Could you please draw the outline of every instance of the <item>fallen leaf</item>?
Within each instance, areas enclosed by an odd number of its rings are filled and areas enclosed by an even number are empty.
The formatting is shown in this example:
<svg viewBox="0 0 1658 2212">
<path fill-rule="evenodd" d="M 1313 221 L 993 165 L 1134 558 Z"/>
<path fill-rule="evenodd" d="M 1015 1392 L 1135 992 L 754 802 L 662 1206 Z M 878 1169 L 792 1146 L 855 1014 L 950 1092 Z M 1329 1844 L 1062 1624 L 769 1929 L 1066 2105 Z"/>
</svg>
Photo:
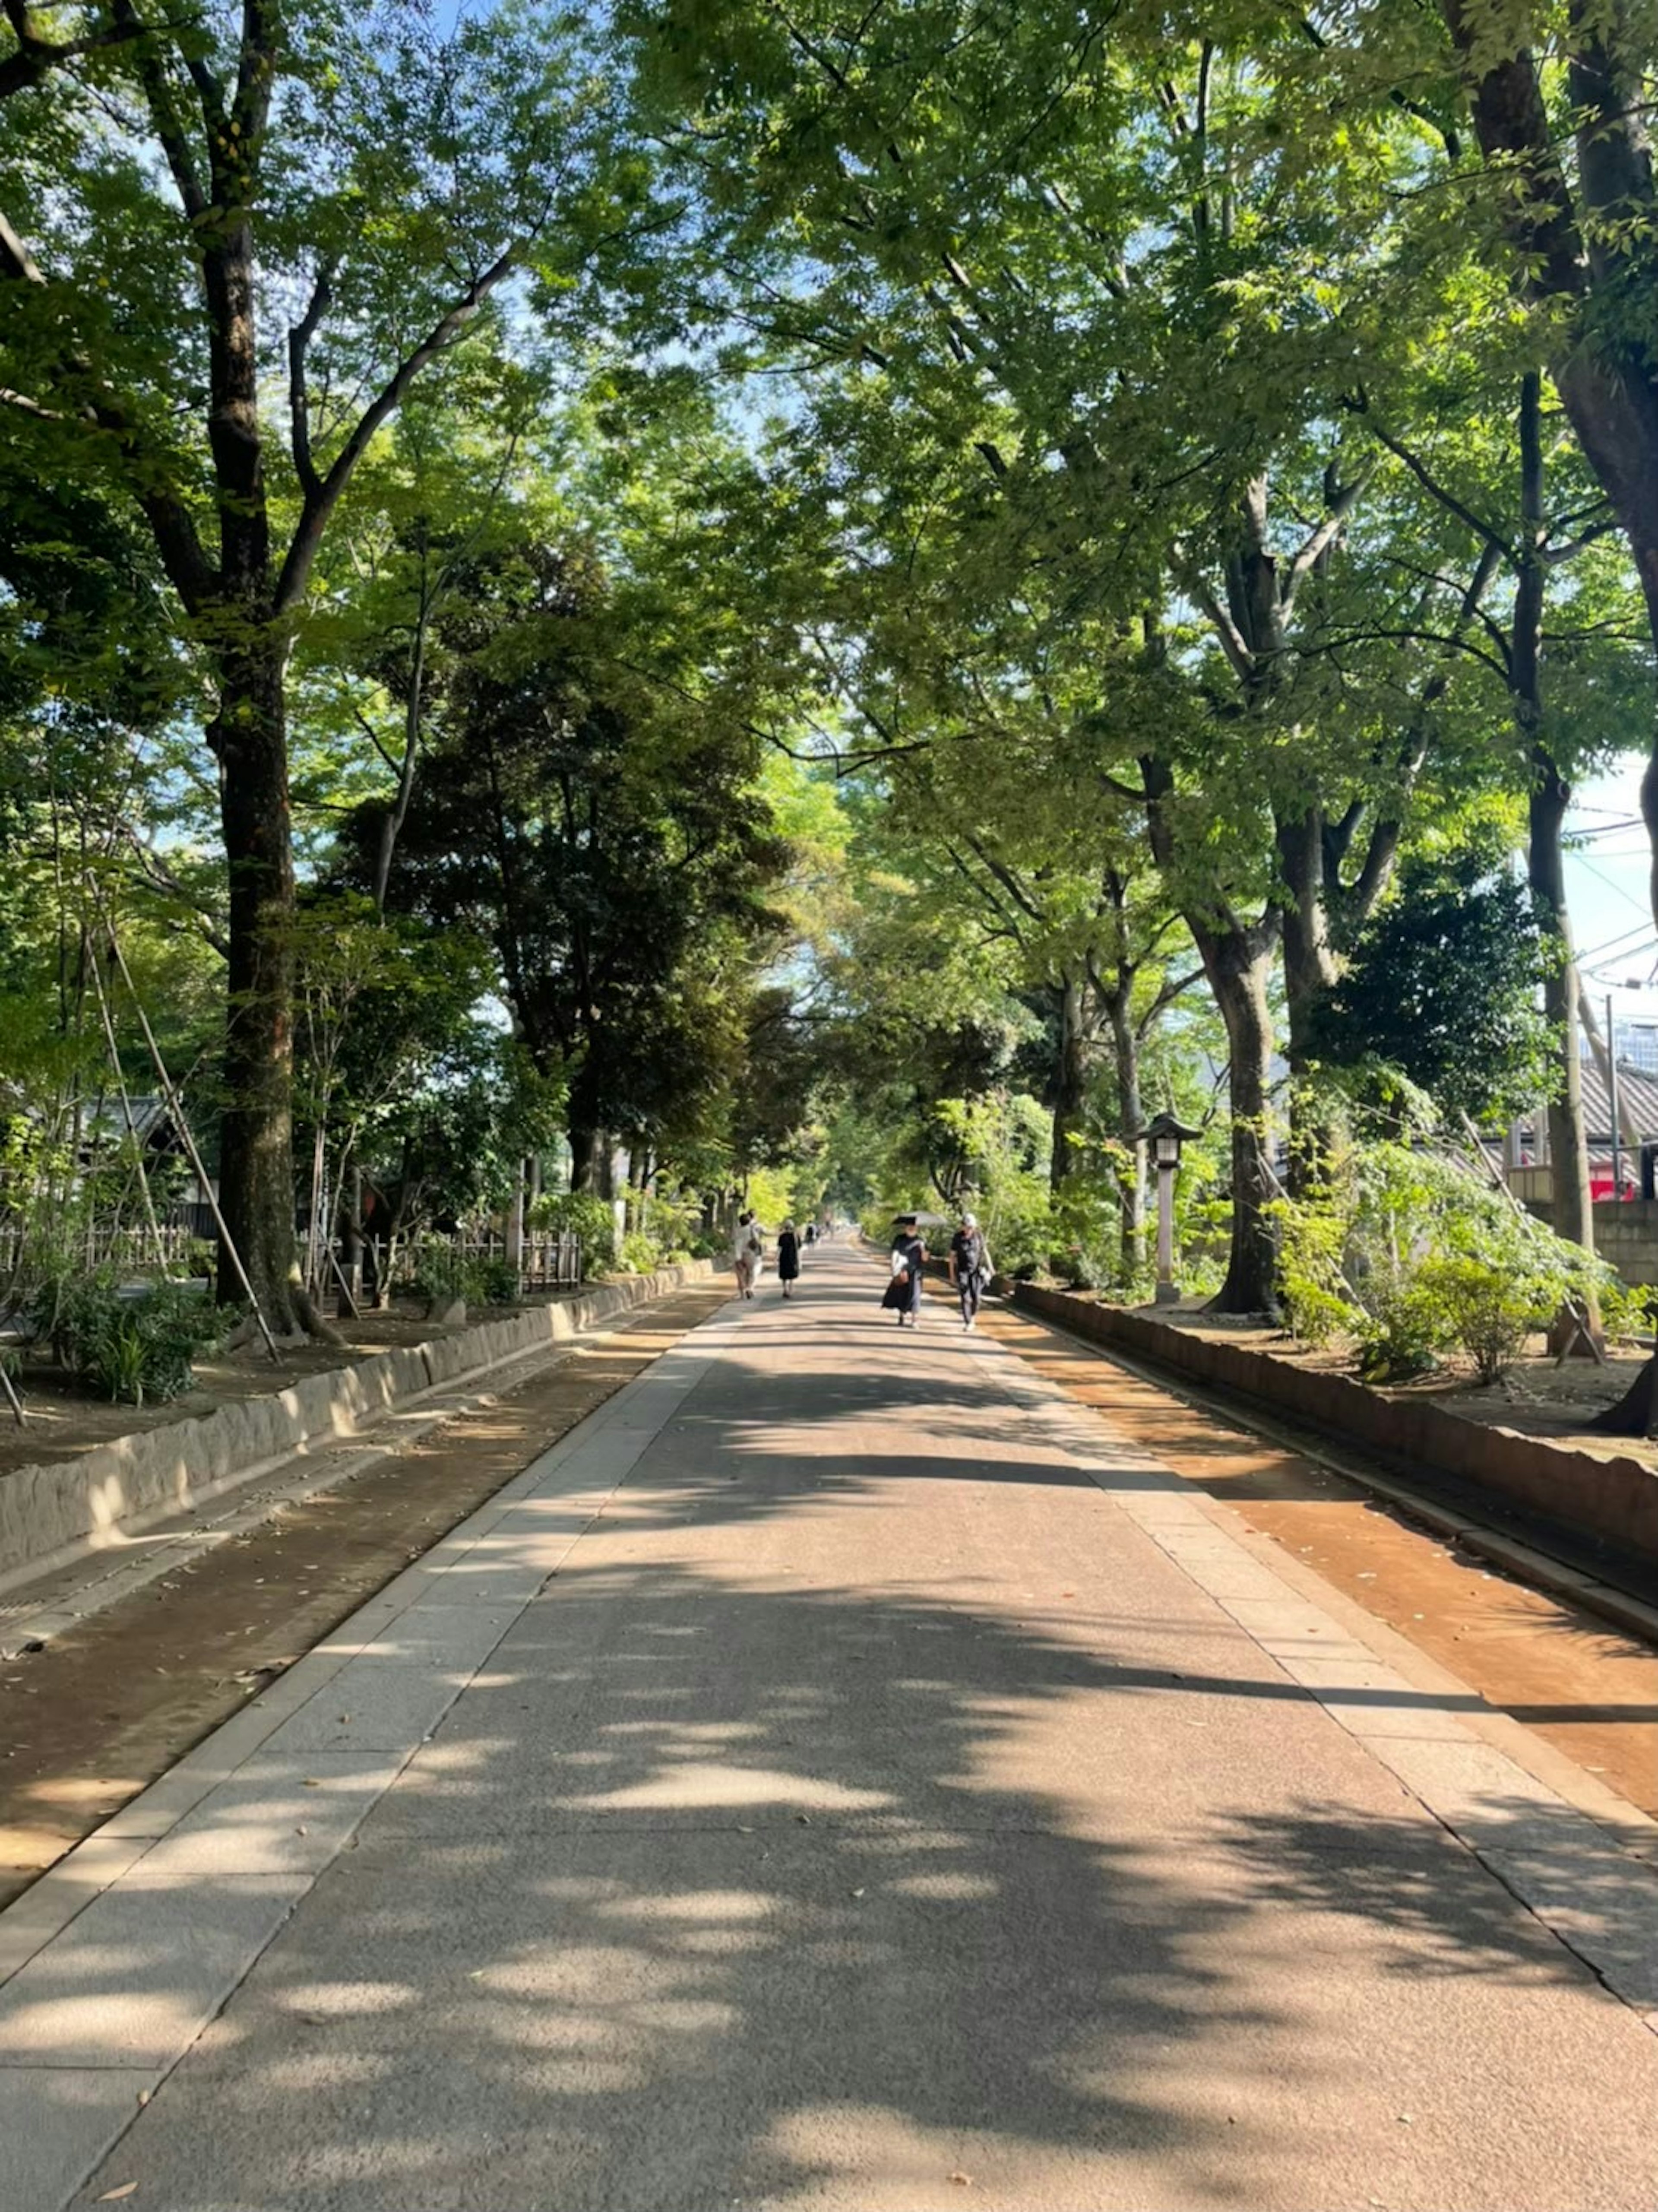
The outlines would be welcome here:
<svg viewBox="0 0 1658 2212">
<path fill-rule="evenodd" d="M 135 2193 L 138 2185 L 135 2180 L 107 2191 L 94 2201 L 100 2203 L 115 2202 L 127 2198 Z"/>
</svg>

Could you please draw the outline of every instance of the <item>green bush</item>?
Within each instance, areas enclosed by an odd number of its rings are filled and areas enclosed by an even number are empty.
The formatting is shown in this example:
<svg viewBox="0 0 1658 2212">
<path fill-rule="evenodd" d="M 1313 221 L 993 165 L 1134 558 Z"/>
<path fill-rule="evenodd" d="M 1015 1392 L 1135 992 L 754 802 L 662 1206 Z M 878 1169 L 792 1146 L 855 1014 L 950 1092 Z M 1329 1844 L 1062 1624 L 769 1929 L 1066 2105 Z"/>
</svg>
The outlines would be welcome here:
<svg viewBox="0 0 1658 2212">
<path fill-rule="evenodd" d="M 1388 1141 L 1357 1146 L 1329 1161 L 1321 1188 L 1308 1199 L 1280 1199 L 1271 1209 L 1278 1237 L 1280 1285 L 1296 1334 L 1309 1342 L 1351 1334 L 1366 1380 L 1396 1382 L 1423 1372 L 1453 1347 L 1471 1356 L 1482 1382 L 1496 1381 L 1523 1348 L 1529 1330 L 1545 1326 L 1567 1301 L 1614 1296 L 1610 1270 L 1515 1207 L 1506 1194 L 1474 1170 L 1427 1147 Z"/>
<path fill-rule="evenodd" d="M 615 1263 L 621 1273 L 637 1275 L 654 1273 L 662 1264 L 659 1249 L 653 1239 L 643 1232 L 633 1231 L 623 1237 Z"/>
<path fill-rule="evenodd" d="M 1364 1319 L 1351 1295 L 1344 1271 L 1346 1246 L 1352 1224 L 1351 1211 L 1321 1193 L 1305 1201 L 1280 1199 L 1267 1207 L 1278 1236 L 1279 1291 L 1291 1333 L 1300 1341 L 1317 1346 L 1338 1335 L 1353 1333 Z"/>
<path fill-rule="evenodd" d="M 1629 1285 L 1613 1277 L 1601 1285 L 1599 1297 L 1601 1318 L 1607 1338 L 1619 1341 L 1649 1345 L 1658 1322 L 1658 1286 Z"/>
<path fill-rule="evenodd" d="M 1377 1278 L 1365 1285 L 1363 1304 L 1356 1310 L 1354 1323 L 1359 1371 L 1365 1381 L 1376 1383 L 1409 1380 L 1432 1370 L 1450 1340 L 1446 1318 L 1412 1277 L 1402 1273 Z"/>
<path fill-rule="evenodd" d="M 471 1265 L 455 1243 L 440 1237 L 422 1238 L 406 1253 L 406 1282 L 414 1294 L 425 1299 L 430 1307 L 436 1308 L 473 1296 Z"/>
<path fill-rule="evenodd" d="M 503 1256 L 474 1257 L 465 1268 L 468 1297 L 485 1305 L 503 1306 L 517 1303 L 521 1289 L 519 1267 Z"/>
<path fill-rule="evenodd" d="M 1523 1350 L 1527 1337 L 1533 1329 L 1546 1326 L 1558 1304 L 1558 1297 L 1540 1304 L 1540 1284 L 1524 1273 L 1514 1273 L 1466 1255 L 1449 1255 L 1427 1260 L 1418 1273 L 1419 1292 L 1441 1318 L 1448 1338 L 1474 1358 L 1479 1380 L 1485 1385 L 1497 1382 Z"/>
<path fill-rule="evenodd" d="M 128 1297 L 107 1272 L 81 1279 L 58 1278 L 40 1286 L 25 1316 L 32 1335 L 52 1343 L 54 1357 L 68 1372 L 94 1385 L 114 1402 L 166 1401 L 191 1387 L 194 1357 L 222 1338 L 235 1316 L 185 1285 L 156 1281 Z"/>
<path fill-rule="evenodd" d="M 614 1208 L 610 1201 L 592 1192 L 544 1193 L 531 1206 L 530 1220 L 535 1229 L 556 1234 L 577 1237 L 582 1241 L 584 1272 L 589 1275 L 605 1272 L 616 1264 L 616 1240 Z"/>
</svg>

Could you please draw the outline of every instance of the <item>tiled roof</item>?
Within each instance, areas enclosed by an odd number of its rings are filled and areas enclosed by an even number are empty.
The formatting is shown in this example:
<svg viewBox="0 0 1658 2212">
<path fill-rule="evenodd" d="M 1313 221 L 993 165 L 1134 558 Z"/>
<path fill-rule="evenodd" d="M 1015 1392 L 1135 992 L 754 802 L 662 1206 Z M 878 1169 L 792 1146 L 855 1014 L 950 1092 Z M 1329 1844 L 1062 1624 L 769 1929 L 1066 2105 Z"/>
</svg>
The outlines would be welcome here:
<svg viewBox="0 0 1658 2212">
<path fill-rule="evenodd" d="M 1641 1139 L 1658 1139 L 1658 1079 L 1620 1062 L 1618 1071 L 1619 1100 L 1625 1122 L 1632 1121 Z M 1587 1059 L 1582 1064 L 1582 1092 L 1590 1146 L 1610 1147 L 1612 1133 L 1612 1119 L 1606 1086 L 1594 1061 Z"/>
</svg>

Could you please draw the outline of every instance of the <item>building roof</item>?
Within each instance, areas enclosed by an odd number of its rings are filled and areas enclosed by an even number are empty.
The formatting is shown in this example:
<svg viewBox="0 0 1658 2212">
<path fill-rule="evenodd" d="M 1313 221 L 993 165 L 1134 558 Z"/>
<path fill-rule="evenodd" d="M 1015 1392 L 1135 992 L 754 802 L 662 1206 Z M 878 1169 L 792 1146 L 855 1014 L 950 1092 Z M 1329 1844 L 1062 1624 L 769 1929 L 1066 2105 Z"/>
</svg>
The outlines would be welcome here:
<svg viewBox="0 0 1658 2212">
<path fill-rule="evenodd" d="M 1639 1071 L 1620 1060 L 1618 1068 L 1619 1100 L 1625 1122 L 1632 1121 L 1641 1139 L 1658 1139 L 1658 1078 Z M 1582 1066 L 1582 1093 L 1589 1145 L 1609 1149 L 1612 1138 L 1612 1118 L 1607 1088 L 1595 1060 L 1586 1058 Z"/>
</svg>

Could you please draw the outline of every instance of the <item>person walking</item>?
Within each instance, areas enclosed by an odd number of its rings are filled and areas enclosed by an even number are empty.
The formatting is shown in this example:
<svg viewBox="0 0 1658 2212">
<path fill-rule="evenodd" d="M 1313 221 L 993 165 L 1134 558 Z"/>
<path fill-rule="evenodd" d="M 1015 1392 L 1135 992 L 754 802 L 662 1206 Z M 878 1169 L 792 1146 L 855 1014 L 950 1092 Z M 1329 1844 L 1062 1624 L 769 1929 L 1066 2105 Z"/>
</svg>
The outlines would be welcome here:
<svg viewBox="0 0 1658 2212">
<path fill-rule="evenodd" d="M 738 1295 L 745 1299 L 753 1297 L 754 1259 L 759 1249 L 753 1213 L 745 1210 L 740 1214 L 732 1236 L 732 1263 Z"/>
<path fill-rule="evenodd" d="M 884 1310 L 896 1310 L 901 1328 L 908 1318 L 912 1327 L 919 1326 L 926 1248 L 920 1238 L 915 1216 L 906 1216 L 898 1221 L 890 1256 L 890 1278 L 882 1301 Z"/>
<path fill-rule="evenodd" d="M 783 1223 L 777 1239 L 777 1270 L 784 1299 L 792 1297 L 793 1284 L 800 1276 L 800 1239 L 792 1218 Z"/>
<path fill-rule="evenodd" d="M 974 1212 L 964 1212 L 951 1240 L 949 1258 L 950 1279 L 958 1295 L 964 1333 L 975 1330 L 982 1290 L 993 1271 L 987 1245 Z"/>
</svg>

